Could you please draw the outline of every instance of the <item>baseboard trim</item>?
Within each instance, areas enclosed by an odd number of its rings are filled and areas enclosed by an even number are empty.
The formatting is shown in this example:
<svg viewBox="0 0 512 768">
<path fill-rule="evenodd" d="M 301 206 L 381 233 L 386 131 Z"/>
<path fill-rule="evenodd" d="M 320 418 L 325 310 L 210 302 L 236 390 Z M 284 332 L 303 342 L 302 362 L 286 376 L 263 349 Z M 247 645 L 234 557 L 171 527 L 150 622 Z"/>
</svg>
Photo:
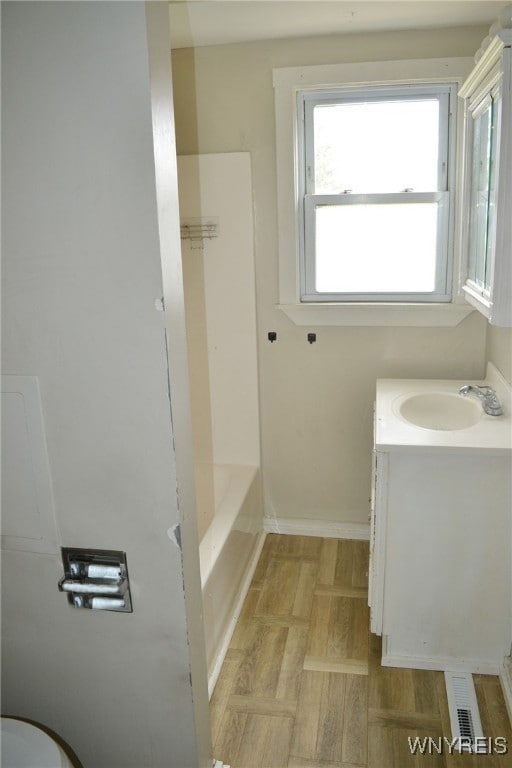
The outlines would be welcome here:
<svg viewBox="0 0 512 768">
<path fill-rule="evenodd" d="M 313 536 L 328 538 L 333 538 L 357 540 L 370 540 L 370 525 L 363 523 L 349 523 L 317 520 L 285 518 L 275 518 L 265 517 L 263 523 L 264 530 L 268 533 L 276 533 L 292 535 Z"/>
<path fill-rule="evenodd" d="M 502 689 L 510 720 L 512 723 L 512 657 L 509 656 L 504 659 L 504 662 L 499 674 Z"/>
<path fill-rule="evenodd" d="M 490 675 L 499 675 L 499 664 L 491 662 L 484 662 L 476 660 L 459 660 L 452 658 L 446 658 L 426 659 L 422 657 L 412 657 L 383 655 L 381 663 L 383 667 L 394 667 L 414 669 L 444 671 L 469 671 L 473 674 Z"/>
<path fill-rule="evenodd" d="M 473 674 L 494 675 L 499 675 L 501 671 L 499 662 L 486 661 L 475 659 L 464 659 L 460 660 L 452 657 L 435 657 L 435 658 L 407 656 L 397 654 L 390 651 L 390 644 L 388 636 L 382 635 L 382 655 L 381 664 L 385 667 L 392 667 L 444 671 L 468 671 Z"/>
<path fill-rule="evenodd" d="M 232 617 L 227 625 L 216 657 L 211 669 L 208 674 L 208 688 L 209 698 L 211 699 L 216 684 L 227 652 L 239 617 L 253 577 L 266 537 L 266 531 L 264 530 L 259 533 L 249 565 L 247 569 L 239 591 Z"/>
</svg>

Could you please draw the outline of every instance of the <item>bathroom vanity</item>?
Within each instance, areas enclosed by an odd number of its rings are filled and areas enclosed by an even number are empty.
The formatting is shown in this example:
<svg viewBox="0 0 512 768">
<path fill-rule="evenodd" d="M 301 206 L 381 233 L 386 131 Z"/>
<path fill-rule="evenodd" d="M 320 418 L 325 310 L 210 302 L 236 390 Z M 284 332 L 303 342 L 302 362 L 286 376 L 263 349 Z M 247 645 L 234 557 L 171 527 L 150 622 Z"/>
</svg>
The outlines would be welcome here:
<svg viewBox="0 0 512 768">
<path fill-rule="evenodd" d="M 370 553 L 370 587 L 371 631 L 383 636 L 383 665 L 433 669 L 465 668 L 475 672 L 497 674 L 509 652 L 512 634 L 511 609 L 511 507 L 512 425 L 508 385 L 490 364 L 485 383 L 495 388 L 504 410 L 501 416 L 486 415 L 478 398 L 460 396 L 459 389 L 469 381 L 407 380 L 381 380 L 377 381 Z"/>
</svg>

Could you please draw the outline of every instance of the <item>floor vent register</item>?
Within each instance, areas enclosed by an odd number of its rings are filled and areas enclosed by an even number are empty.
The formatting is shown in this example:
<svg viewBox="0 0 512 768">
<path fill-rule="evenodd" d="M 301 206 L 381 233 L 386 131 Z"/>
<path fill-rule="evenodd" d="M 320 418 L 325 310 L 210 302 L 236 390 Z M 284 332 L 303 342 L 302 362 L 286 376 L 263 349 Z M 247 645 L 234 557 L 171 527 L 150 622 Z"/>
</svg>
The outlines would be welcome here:
<svg viewBox="0 0 512 768">
<path fill-rule="evenodd" d="M 445 678 L 451 725 L 452 740 L 456 741 L 455 747 L 461 752 L 477 753 L 481 754 L 487 752 L 487 744 L 484 738 L 473 680 L 471 673 L 458 671 L 445 671 Z"/>
</svg>

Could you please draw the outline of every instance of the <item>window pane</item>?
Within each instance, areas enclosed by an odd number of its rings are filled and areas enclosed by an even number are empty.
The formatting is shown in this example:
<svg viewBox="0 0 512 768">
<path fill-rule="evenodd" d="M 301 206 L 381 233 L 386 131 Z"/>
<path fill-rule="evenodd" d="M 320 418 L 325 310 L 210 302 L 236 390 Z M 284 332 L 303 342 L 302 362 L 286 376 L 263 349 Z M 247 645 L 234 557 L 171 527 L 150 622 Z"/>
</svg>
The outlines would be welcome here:
<svg viewBox="0 0 512 768">
<path fill-rule="evenodd" d="M 471 172 L 471 192 L 469 238 L 469 258 L 468 275 L 480 288 L 488 288 L 489 274 L 489 263 L 488 254 L 489 246 L 488 213 L 494 202 L 494 192 L 490 181 L 494 181 L 492 171 L 492 101 L 489 107 L 476 118 L 473 125 L 473 145 L 472 152 L 473 162 Z"/>
<path fill-rule="evenodd" d="M 399 293 L 430 292 L 435 289 L 437 224 L 438 203 L 434 203 L 418 204 L 316 206 L 316 291 L 324 293 Z"/>
<path fill-rule="evenodd" d="M 337 194 L 349 191 L 361 193 L 399 192 L 408 189 L 416 191 L 434 191 L 438 189 L 439 103 L 437 99 L 422 99 L 414 100 L 390 101 L 392 100 L 316 105 L 314 109 L 314 136 L 315 194 Z"/>
</svg>

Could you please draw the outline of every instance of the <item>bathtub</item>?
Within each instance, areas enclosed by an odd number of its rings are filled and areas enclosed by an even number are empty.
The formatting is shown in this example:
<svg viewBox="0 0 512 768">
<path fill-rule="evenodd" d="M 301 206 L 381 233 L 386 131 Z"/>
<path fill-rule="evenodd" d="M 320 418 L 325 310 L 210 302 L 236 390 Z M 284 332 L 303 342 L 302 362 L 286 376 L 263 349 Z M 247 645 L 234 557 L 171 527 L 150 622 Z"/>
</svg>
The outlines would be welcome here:
<svg viewBox="0 0 512 768">
<path fill-rule="evenodd" d="M 230 465 L 215 464 L 196 467 L 196 479 L 199 520 L 209 519 L 209 524 L 202 533 L 199 547 L 209 692 L 211 696 L 243 602 L 245 598 L 264 541 L 263 524 L 263 509 L 259 468 L 254 466 Z M 207 512 L 200 508 L 213 499 L 215 508 Z M 213 480 L 213 495 L 208 493 Z"/>
</svg>

